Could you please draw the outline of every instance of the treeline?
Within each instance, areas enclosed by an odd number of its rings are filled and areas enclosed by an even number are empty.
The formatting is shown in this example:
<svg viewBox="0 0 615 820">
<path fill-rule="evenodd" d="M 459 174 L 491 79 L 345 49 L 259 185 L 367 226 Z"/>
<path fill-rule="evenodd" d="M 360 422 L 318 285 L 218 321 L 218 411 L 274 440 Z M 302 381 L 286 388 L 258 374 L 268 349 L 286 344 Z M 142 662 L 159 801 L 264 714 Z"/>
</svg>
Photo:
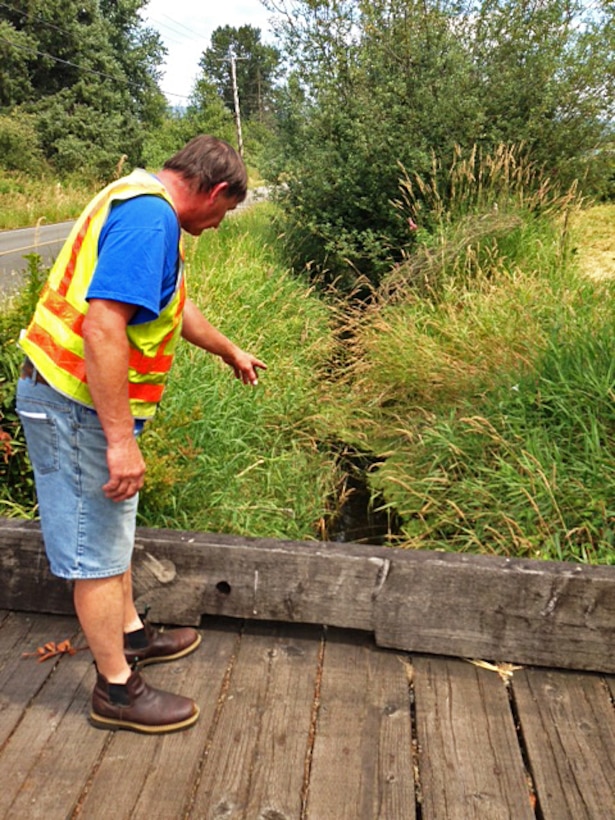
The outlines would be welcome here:
<svg viewBox="0 0 615 820">
<path fill-rule="evenodd" d="M 367 277 L 372 285 L 437 229 L 416 178 L 434 178 L 443 214 L 458 192 L 450 191 L 448 172 L 457 154 L 467 155 L 475 148 L 477 173 L 481 159 L 501 145 L 522 146 L 524 157 L 542 171 L 537 176 L 565 189 L 577 179 L 586 196 L 612 197 L 615 191 L 614 95 L 615 89 L 615 26 L 613 2 L 569 0 L 356 0 L 294 0 L 282 3 L 265 0 L 272 10 L 284 8 L 287 13 L 278 18 L 278 36 L 290 71 L 278 105 L 277 136 L 272 167 L 284 183 L 285 235 L 296 265 L 310 260 L 312 271 L 351 290 Z"/>
<path fill-rule="evenodd" d="M 107 177 L 123 156 L 133 163 L 141 160 L 145 133 L 160 124 L 167 104 L 158 86 L 160 64 L 164 55 L 164 48 L 157 32 L 143 26 L 139 11 L 146 4 L 138 0 L 10 0 L 0 3 L 0 55 L 2 62 L 0 77 L 0 161 L 5 169 L 37 173 L 49 165 L 58 173 L 78 172 Z"/>
<path fill-rule="evenodd" d="M 75 172 L 102 180 L 108 179 L 120 162 L 129 167 L 159 163 L 198 132 L 210 131 L 235 142 L 230 54 L 235 53 L 237 74 L 249 144 L 254 150 L 255 140 L 250 140 L 250 121 L 262 123 L 272 110 L 272 90 L 280 59 L 277 50 L 260 42 L 260 31 L 249 26 L 217 28 L 200 61 L 201 72 L 194 88 L 186 88 L 172 107 L 159 89 L 165 52 L 159 33 L 143 23 L 145 0 L 9 0 L 0 4 L 0 168 L 37 174 L 46 169 L 62 174 Z"/>
<path fill-rule="evenodd" d="M 563 191 L 576 181 L 585 195 L 607 199 L 614 194 L 615 15 L 612 0 L 314 0 L 262 0 L 272 15 L 276 46 L 263 44 L 260 30 L 250 26 L 218 28 L 201 56 L 197 80 L 180 107 L 170 107 L 159 89 L 164 50 L 158 33 L 143 23 L 144 0 L 8 0 L 0 3 L 0 167 L 33 174 L 45 169 L 108 180 L 119 164 L 155 167 L 195 133 L 209 131 L 236 143 L 230 56 L 234 54 L 246 159 L 279 190 L 285 216 L 281 229 L 291 265 L 350 291 L 364 283 L 377 286 L 384 274 L 435 233 L 433 210 L 428 217 L 418 179 L 434 179 L 444 212 L 451 196 L 448 171 L 456 156 L 473 153 L 477 162 L 501 146 L 521 146 L 520 156 Z"/>
</svg>

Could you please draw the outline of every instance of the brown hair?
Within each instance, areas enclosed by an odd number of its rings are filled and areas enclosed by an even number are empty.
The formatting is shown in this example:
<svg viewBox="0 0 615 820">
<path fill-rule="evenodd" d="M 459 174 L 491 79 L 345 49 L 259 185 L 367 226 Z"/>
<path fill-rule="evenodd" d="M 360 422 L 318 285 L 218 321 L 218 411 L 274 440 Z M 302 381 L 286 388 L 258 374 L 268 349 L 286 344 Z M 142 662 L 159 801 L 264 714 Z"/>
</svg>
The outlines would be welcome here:
<svg viewBox="0 0 615 820">
<path fill-rule="evenodd" d="M 199 135 L 191 140 L 181 149 L 164 163 L 163 168 L 177 172 L 185 179 L 195 184 L 195 190 L 200 193 L 205 193 L 221 182 L 228 182 L 227 194 L 241 202 L 246 198 L 248 181 L 246 168 L 240 156 L 229 143 L 210 135 Z"/>
</svg>

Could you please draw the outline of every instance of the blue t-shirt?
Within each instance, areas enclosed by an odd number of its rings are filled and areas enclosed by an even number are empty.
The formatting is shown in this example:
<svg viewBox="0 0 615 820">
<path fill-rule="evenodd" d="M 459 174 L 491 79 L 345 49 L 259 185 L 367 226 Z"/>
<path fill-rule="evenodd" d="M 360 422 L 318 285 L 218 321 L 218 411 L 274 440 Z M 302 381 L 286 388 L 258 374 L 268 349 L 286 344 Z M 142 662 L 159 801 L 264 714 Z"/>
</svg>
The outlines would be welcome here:
<svg viewBox="0 0 615 820">
<path fill-rule="evenodd" d="M 97 264 L 86 296 L 88 300 L 96 298 L 137 305 L 137 309 L 129 324 L 138 324 L 154 320 L 175 292 L 179 267 L 178 249 L 180 234 L 180 227 L 175 211 L 164 198 L 154 195 L 143 195 L 114 203 L 99 236 Z"/>
</svg>

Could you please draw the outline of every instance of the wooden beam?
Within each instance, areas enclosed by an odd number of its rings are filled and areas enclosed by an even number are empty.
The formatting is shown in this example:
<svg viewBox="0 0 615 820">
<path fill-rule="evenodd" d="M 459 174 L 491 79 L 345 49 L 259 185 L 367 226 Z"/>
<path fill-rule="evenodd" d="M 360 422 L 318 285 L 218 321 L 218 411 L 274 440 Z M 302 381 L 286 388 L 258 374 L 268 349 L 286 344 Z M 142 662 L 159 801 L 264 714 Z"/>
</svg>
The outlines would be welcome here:
<svg viewBox="0 0 615 820">
<path fill-rule="evenodd" d="M 150 617 L 154 622 L 197 625 L 203 613 L 253 619 L 323 624 L 372 632 L 378 645 L 401 650 L 615 673 L 615 568 L 448 553 L 403 550 L 365 545 L 282 541 L 179 531 L 138 529 L 132 570 L 138 606 L 150 606 Z M 70 585 L 49 575 L 38 523 L 0 517 L 0 608 L 66 614 L 73 611 Z"/>
</svg>

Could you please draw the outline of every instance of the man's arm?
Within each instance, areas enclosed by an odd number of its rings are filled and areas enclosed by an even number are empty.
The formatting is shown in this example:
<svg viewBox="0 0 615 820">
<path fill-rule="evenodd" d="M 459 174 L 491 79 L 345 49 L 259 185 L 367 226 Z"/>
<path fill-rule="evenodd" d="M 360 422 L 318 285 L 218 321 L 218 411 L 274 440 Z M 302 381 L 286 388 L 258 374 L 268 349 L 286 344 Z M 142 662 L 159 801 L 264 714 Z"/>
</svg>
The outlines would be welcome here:
<svg viewBox="0 0 615 820">
<path fill-rule="evenodd" d="M 252 355 L 240 349 L 210 323 L 192 301 L 188 299 L 185 305 L 183 315 L 182 336 L 189 342 L 213 354 L 220 356 L 234 371 L 236 377 L 242 380 L 244 384 L 258 384 L 257 369 L 266 369 L 266 365 Z"/>
<path fill-rule="evenodd" d="M 107 462 L 110 476 L 109 480 L 103 487 L 105 494 L 114 501 L 122 501 L 135 495 L 143 485 L 145 464 L 134 434 L 134 420 L 129 406 L 128 378 L 129 346 L 126 331 L 127 324 L 136 309 L 134 305 L 101 299 L 92 299 L 83 326 L 86 370 L 88 385 L 107 440 Z"/>
</svg>

